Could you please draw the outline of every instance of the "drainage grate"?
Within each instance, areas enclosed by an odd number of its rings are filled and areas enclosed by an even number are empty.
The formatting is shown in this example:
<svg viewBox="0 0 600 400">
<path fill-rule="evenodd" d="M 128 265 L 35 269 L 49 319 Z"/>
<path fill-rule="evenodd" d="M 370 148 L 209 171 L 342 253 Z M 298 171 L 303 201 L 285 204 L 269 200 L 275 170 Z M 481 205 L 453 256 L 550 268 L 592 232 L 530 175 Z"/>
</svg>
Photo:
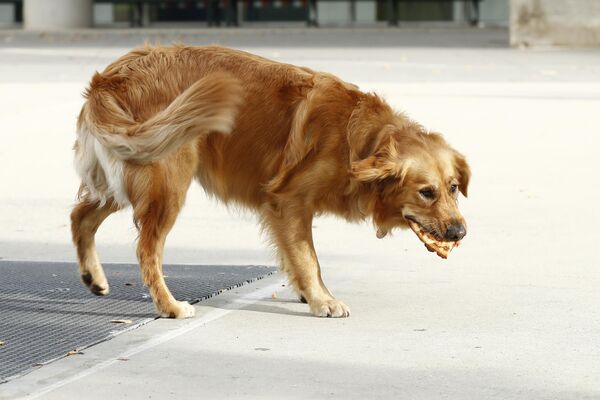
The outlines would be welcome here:
<svg viewBox="0 0 600 400">
<path fill-rule="evenodd" d="M 27 262 L 0 261 L 0 341 L 5 343 L 0 346 L 0 383 L 28 372 L 32 369 L 64 356 L 70 351 L 82 349 L 106 340 L 127 329 L 148 322 L 156 317 L 151 298 L 142 283 L 138 266 L 130 264 L 106 264 L 104 268 L 110 287 L 110 294 L 105 297 L 98 297 L 90 293 L 80 281 L 77 266 L 73 263 Z M 274 272 L 276 268 L 261 266 L 221 266 L 165 265 L 163 270 L 169 287 L 177 299 L 195 302 L 205 299 L 228 289 L 259 279 Z M 131 320 L 133 324 L 113 324 L 110 320 Z"/>
</svg>

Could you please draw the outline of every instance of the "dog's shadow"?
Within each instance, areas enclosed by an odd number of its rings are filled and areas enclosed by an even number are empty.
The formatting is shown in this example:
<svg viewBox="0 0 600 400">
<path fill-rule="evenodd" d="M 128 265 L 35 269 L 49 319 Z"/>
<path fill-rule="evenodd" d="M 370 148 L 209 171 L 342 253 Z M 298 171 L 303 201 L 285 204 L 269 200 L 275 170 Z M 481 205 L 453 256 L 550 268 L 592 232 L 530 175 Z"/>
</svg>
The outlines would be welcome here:
<svg viewBox="0 0 600 400">
<path fill-rule="evenodd" d="M 285 307 L 277 306 L 276 303 L 301 303 L 300 300 L 290 299 L 265 299 L 258 303 L 253 303 L 246 306 L 240 307 L 230 303 L 215 305 L 210 305 L 210 307 L 218 309 L 231 310 L 248 311 L 265 313 L 296 316 L 301 317 L 315 317 L 308 311 L 299 311 L 291 310 Z M 264 304 L 268 302 L 272 304 Z"/>
</svg>

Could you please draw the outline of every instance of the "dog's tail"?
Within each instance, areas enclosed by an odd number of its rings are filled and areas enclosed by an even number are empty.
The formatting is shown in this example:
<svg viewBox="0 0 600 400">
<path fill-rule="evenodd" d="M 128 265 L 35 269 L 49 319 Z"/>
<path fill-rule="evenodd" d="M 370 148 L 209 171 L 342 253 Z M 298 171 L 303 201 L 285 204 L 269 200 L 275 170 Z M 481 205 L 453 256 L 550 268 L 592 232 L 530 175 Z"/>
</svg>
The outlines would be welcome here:
<svg viewBox="0 0 600 400">
<path fill-rule="evenodd" d="M 241 83 L 231 75 L 226 73 L 213 73 L 197 81 L 173 100 L 167 107 L 144 122 L 136 122 L 133 117 L 109 91 L 100 87 L 95 88 L 94 82 L 102 77 L 95 76 L 88 94 L 88 101 L 84 108 L 80 122 L 85 124 L 88 130 L 119 159 L 147 163 L 161 159 L 184 144 L 203 134 L 213 132 L 230 133 L 233 128 L 238 109 L 243 99 Z"/>
</svg>

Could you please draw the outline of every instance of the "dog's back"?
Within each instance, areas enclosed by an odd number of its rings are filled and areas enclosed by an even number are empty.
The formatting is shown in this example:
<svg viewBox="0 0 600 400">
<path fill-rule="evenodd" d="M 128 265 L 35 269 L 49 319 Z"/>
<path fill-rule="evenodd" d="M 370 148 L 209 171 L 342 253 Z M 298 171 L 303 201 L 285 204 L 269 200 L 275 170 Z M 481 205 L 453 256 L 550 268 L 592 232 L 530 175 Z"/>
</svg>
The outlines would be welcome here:
<svg viewBox="0 0 600 400">
<path fill-rule="evenodd" d="M 176 141 L 173 134 L 165 131 L 165 125 L 170 124 L 171 128 L 181 124 L 186 115 L 202 113 L 202 100 L 213 103 L 207 113 L 221 112 L 230 116 L 237 100 L 229 96 L 230 92 L 239 97 L 240 106 L 234 121 L 225 121 L 228 117 L 224 114 L 218 122 L 197 121 L 195 127 L 207 126 L 209 131 L 227 132 L 234 128 L 230 136 L 209 134 L 198 138 L 200 166 L 198 176 L 204 187 L 226 201 L 231 199 L 249 205 L 258 205 L 262 202 L 260 188 L 274 178 L 285 161 L 285 153 L 290 151 L 290 134 L 294 134 L 293 124 L 302 124 L 309 111 L 305 105 L 303 113 L 297 113 L 311 90 L 323 76 L 308 69 L 275 62 L 250 54 L 217 46 L 199 47 L 172 46 L 168 47 L 144 47 L 133 51 L 114 62 L 101 73 L 95 75 L 86 94 L 88 100 L 84 106 L 78 122 L 77 169 L 88 189 L 102 199 L 112 195 L 121 205 L 126 203 L 123 185 L 116 177 L 123 172 L 122 161 L 146 162 L 162 158 L 191 137 L 182 134 Z M 183 111 L 181 98 L 190 97 L 189 91 L 195 84 L 197 103 L 188 103 L 189 109 Z M 179 109 L 182 118 L 173 118 L 175 107 Z M 238 82 L 240 89 L 227 79 L 227 74 Z M 154 139 L 147 131 L 154 128 Z M 158 140 L 173 141 L 157 145 Z M 188 129 L 187 133 L 192 136 L 196 134 Z"/>
</svg>

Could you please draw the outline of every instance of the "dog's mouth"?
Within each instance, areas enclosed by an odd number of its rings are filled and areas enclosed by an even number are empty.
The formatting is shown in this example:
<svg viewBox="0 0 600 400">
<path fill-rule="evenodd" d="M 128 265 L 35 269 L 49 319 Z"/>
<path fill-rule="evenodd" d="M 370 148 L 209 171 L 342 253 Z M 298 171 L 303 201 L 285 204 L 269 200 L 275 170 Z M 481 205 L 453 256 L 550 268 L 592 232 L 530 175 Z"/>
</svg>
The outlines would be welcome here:
<svg viewBox="0 0 600 400">
<path fill-rule="evenodd" d="M 461 241 L 448 241 L 440 237 L 436 232 L 431 229 L 427 229 L 412 216 L 405 216 L 409 226 L 429 251 L 434 252 L 439 256 L 443 258 L 447 258 L 451 250 L 459 245 Z"/>
<path fill-rule="evenodd" d="M 422 241 L 421 236 L 433 241 L 437 241 L 442 242 L 446 240 L 440 235 L 437 231 L 431 227 L 426 226 L 420 223 L 413 215 L 408 215 L 404 217 L 407 222 L 409 226 Z"/>
<path fill-rule="evenodd" d="M 428 228 L 421 224 L 414 216 L 410 215 L 403 215 L 404 220 L 407 224 L 417 235 L 422 240 L 420 235 L 425 235 L 429 240 L 436 241 L 445 241 L 433 228 Z M 389 228 L 383 227 L 377 227 L 376 235 L 379 240 L 386 237 L 390 230 Z M 418 229 L 415 229 L 417 225 Z M 417 230 L 421 233 L 417 233 Z"/>
</svg>

